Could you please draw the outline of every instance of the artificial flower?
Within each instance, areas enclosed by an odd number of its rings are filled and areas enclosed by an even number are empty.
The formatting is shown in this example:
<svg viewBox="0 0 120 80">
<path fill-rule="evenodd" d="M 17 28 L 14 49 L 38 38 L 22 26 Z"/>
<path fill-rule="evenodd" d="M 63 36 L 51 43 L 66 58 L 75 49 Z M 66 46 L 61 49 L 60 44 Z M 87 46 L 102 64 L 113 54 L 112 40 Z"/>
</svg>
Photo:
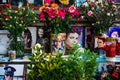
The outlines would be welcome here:
<svg viewBox="0 0 120 80">
<path fill-rule="evenodd" d="M 106 80 L 119 80 L 120 78 L 120 66 L 119 65 L 117 66 L 118 65 L 113 65 L 109 64 L 108 66 L 107 64 L 107 71 L 108 75 L 107 75 L 103 78 Z"/>
</svg>

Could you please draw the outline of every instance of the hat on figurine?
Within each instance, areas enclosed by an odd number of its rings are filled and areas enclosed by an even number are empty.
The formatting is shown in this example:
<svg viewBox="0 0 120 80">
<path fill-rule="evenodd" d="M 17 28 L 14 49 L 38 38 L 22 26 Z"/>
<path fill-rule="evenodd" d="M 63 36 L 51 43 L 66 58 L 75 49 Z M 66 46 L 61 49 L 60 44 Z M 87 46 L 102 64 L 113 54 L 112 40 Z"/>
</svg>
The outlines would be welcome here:
<svg viewBox="0 0 120 80">
<path fill-rule="evenodd" d="M 17 70 L 15 68 L 10 66 L 6 66 L 4 69 L 5 71 L 5 75 L 9 76 L 13 76 L 15 71 Z"/>
</svg>

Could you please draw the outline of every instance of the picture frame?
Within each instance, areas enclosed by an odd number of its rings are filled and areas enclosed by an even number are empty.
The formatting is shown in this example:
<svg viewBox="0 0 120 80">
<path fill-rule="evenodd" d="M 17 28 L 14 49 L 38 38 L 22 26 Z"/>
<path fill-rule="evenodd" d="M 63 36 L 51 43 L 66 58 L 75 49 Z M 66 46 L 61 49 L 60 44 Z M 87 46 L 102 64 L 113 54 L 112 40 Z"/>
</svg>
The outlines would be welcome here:
<svg viewBox="0 0 120 80">
<path fill-rule="evenodd" d="M 93 42 L 92 44 L 93 41 L 92 36 L 92 31 L 91 27 L 85 27 L 85 48 L 92 48 L 93 46 L 92 47 Z"/>
<path fill-rule="evenodd" d="M 12 4 L 14 6 L 18 6 L 19 4 L 26 5 L 27 1 L 31 4 L 32 4 L 39 7 L 43 5 L 44 4 L 44 0 L 4 0 L 0 2 L 1 4 L 6 3 Z"/>
<path fill-rule="evenodd" d="M 93 49 L 96 54 L 99 55 L 100 60 L 103 59 L 107 58 L 106 57 L 106 50 L 104 49 L 106 46 L 106 38 L 102 36 L 95 36 L 94 39 L 95 43 L 94 41 L 94 48 Z"/>
<path fill-rule="evenodd" d="M 32 51 L 32 45 L 33 47 L 36 43 L 36 29 L 38 28 L 34 27 L 27 27 L 27 28 L 23 33 L 22 35 L 23 39 L 24 47 L 25 53 L 31 53 Z"/>
<path fill-rule="evenodd" d="M 70 32 L 69 31 L 66 35 L 65 47 L 66 45 L 66 54 L 70 54 L 69 53 L 71 50 L 73 46 L 73 44 L 78 44 L 82 46 L 80 47 L 83 47 L 85 42 L 84 41 L 84 30 L 83 26 L 72 26 Z"/>
<path fill-rule="evenodd" d="M 116 3 L 120 3 L 120 0 L 114 0 L 115 2 Z"/>
<path fill-rule="evenodd" d="M 57 55 L 57 53 L 60 53 L 64 55 L 65 53 L 65 45 L 66 33 L 60 33 L 58 34 L 51 34 L 50 42 L 51 44 L 51 51 L 52 55 Z"/>
<path fill-rule="evenodd" d="M 94 48 L 97 48 L 98 46 L 98 42 L 97 44 L 98 38 L 96 35 L 94 38 Z"/>
<path fill-rule="evenodd" d="M 50 34 L 49 36 L 50 33 L 48 27 L 47 29 L 43 26 L 37 26 L 36 33 L 36 43 L 38 43 L 42 45 L 43 46 L 44 46 L 43 50 L 47 53 L 51 52 L 50 51 Z"/>
<path fill-rule="evenodd" d="M 9 0 L 5 3 L 8 3 L 12 5 L 13 6 L 19 6 L 21 3 L 21 5 L 25 5 L 27 2 L 27 0 Z"/>
</svg>

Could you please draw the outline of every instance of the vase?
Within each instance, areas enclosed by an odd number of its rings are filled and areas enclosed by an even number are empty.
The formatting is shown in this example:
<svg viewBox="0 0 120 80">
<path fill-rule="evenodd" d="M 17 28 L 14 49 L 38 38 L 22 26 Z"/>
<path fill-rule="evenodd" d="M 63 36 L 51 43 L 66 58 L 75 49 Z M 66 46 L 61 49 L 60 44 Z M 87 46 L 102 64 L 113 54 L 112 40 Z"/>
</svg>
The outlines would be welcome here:
<svg viewBox="0 0 120 80">
<path fill-rule="evenodd" d="M 16 51 L 16 57 L 18 58 L 19 57 L 23 57 L 24 53 L 24 48 L 22 39 L 21 35 L 20 37 L 13 36 L 11 39 L 11 42 L 9 48 L 10 46 L 9 50 L 13 50 Z"/>
<path fill-rule="evenodd" d="M 9 52 L 8 50 L 9 60 L 14 60 L 16 57 L 16 51 L 14 50 L 10 50 Z"/>
<path fill-rule="evenodd" d="M 51 41 L 50 39 L 51 45 L 51 51 L 52 55 L 57 55 L 55 54 L 60 53 L 64 55 L 65 53 L 65 45 L 66 33 L 60 33 L 56 34 L 51 34 Z"/>
<path fill-rule="evenodd" d="M 106 41 L 106 60 L 109 61 L 114 61 L 115 60 L 116 52 L 116 39 L 114 38 L 107 38 Z"/>
</svg>

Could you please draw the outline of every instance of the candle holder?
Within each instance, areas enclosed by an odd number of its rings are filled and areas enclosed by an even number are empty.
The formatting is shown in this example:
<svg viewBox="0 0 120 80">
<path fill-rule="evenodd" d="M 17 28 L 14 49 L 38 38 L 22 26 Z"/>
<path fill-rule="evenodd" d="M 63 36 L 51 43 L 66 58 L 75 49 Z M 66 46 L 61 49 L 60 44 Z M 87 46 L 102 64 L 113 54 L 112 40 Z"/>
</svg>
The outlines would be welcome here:
<svg viewBox="0 0 120 80">
<path fill-rule="evenodd" d="M 109 61 L 114 61 L 115 60 L 116 52 L 116 39 L 114 38 L 106 38 L 106 60 Z"/>
</svg>

